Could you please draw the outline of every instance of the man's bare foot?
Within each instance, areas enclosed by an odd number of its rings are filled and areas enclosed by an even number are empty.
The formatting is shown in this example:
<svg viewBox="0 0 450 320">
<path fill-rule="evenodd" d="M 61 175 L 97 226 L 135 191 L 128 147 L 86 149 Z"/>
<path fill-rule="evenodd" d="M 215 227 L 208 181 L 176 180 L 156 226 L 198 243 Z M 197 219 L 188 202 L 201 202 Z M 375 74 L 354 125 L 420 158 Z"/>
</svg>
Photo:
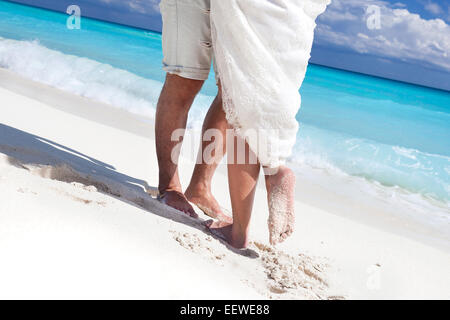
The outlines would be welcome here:
<svg viewBox="0 0 450 320">
<path fill-rule="evenodd" d="M 246 235 L 233 229 L 233 224 L 222 221 L 217 221 L 209 220 L 204 223 L 209 230 L 212 234 L 225 241 L 234 248 L 238 249 L 242 249 L 246 248 L 248 244 L 248 240 Z"/>
<path fill-rule="evenodd" d="M 190 186 L 187 189 L 185 193 L 186 198 L 192 203 L 193 203 L 208 216 L 231 224 L 233 222 L 232 217 L 224 213 L 224 211 L 212 194 L 207 189 L 197 190 L 194 191 L 194 188 Z"/>
<path fill-rule="evenodd" d="M 295 218 L 294 210 L 295 198 L 295 176 L 291 169 L 283 166 L 279 168 L 275 175 L 265 175 L 269 210 L 269 217 L 268 221 L 270 242 L 273 246 L 282 242 L 293 233 Z"/>
<path fill-rule="evenodd" d="M 198 218 L 198 216 L 193 208 L 189 203 L 187 199 L 184 195 L 184 194 L 178 191 L 172 190 L 168 190 L 162 193 L 161 193 L 159 197 L 159 201 L 173 208 L 183 212 L 193 218 Z"/>
</svg>

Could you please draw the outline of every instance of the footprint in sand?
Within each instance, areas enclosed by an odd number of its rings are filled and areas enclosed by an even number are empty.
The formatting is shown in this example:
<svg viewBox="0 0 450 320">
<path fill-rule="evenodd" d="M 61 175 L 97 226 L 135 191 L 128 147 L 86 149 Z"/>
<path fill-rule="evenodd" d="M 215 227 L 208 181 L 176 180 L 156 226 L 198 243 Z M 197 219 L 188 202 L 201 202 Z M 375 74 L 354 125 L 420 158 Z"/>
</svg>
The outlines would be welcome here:
<svg viewBox="0 0 450 320">
<path fill-rule="evenodd" d="M 325 279 L 324 272 L 328 265 L 322 261 L 300 254 L 293 256 L 275 248 L 258 242 L 252 242 L 249 246 L 259 254 L 259 259 L 255 260 L 256 265 L 254 270 L 260 270 L 261 274 L 261 280 L 267 283 L 267 291 L 261 292 L 271 298 L 293 298 L 322 299 L 343 299 L 343 296 L 327 296 L 328 283 Z M 214 240 L 211 236 L 171 231 L 173 238 L 182 247 L 192 252 L 209 258 L 216 261 L 224 260 L 223 263 L 227 263 L 224 259 L 227 255 L 227 253 L 212 247 L 211 244 Z M 256 281 L 253 285 L 248 284 L 253 287 L 260 287 Z"/>
<path fill-rule="evenodd" d="M 92 204 L 96 204 L 102 206 L 106 206 L 108 202 L 96 200 L 93 196 L 89 195 L 92 193 L 97 193 L 98 189 L 92 185 L 85 185 L 81 183 L 77 182 L 71 182 L 70 185 L 76 188 L 73 192 L 68 192 L 58 189 L 54 190 L 78 202 L 88 205 Z"/>
<path fill-rule="evenodd" d="M 327 266 L 325 263 L 315 261 L 311 257 L 301 254 L 293 256 L 269 246 L 256 242 L 251 243 L 257 248 L 261 258 L 260 260 L 266 273 L 268 280 L 268 288 L 272 293 L 281 294 L 287 294 L 290 296 L 302 296 L 311 299 L 328 299 L 326 292 L 328 285 L 324 277 L 323 272 Z"/>
<path fill-rule="evenodd" d="M 27 188 L 19 188 L 18 187 L 17 192 L 25 194 L 25 193 L 34 194 L 32 195 L 37 195 L 37 192 L 31 190 Z"/>
<path fill-rule="evenodd" d="M 173 235 L 174 240 L 178 242 L 179 245 L 188 250 L 195 253 L 206 253 L 206 256 L 213 260 L 219 261 L 225 258 L 226 254 L 217 250 L 211 248 L 210 244 L 213 240 L 211 236 L 206 235 L 201 237 L 196 234 L 190 233 L 183 233 L 171 230 L 170 231 Z"/>
</svg>

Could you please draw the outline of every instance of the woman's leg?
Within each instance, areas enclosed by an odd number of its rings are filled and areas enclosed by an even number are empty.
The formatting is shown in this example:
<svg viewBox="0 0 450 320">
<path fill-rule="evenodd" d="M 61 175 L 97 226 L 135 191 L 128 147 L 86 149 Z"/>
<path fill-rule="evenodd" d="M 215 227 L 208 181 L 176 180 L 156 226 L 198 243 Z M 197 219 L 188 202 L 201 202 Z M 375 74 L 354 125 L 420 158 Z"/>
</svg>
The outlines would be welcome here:
<svg viewBox="0 0 450 320">
<path fill-rule="evenodd" d="M 268 228 L 269 226 L 269 240 L 272 245 L 283 242 L 289 236 L 293 233 L 295 220 L 294 208 L 295 202 L 295 176 L 291 169 L 284 166 L 280 166 L 274 172 L 266 173 L 265 178 L 269 211 Z M 270 170 L 264 170 L 268 172 Z"/>
<path fill-rule="evenodd" d="M 228 145 L 235 151 L 228 150 L 228 172 L 229 188 L 233 213 L 233 223 L 221 222 L 214 222 L 210 221 L 207 225 L 213 233 L 225 240 L 235 248 L 245 248 L 248 244 L 248 240 L 249 226 L 256 188 L 261 165 L 256 161 L 251 161 L 257 158 L 245 142 L 240 138 L 236 137 L 233 143 Z M 293 233 L 295 218 L 294 210 L 295 200 L 295 176 L 291 169 L 283 166 L 275 169 L 267 170 L 265 177 L 269 210 L 269 217 L 268 221 L 270 242 L 273 245 L 283 242 L 289 236 Z M 241 157 L 244 151 L 245 157 Z"/>
<path fill-rule="evenodd" d="M 228 171 L 229 189 L 231 200 L 233 215 L 233 223 L 219 222 L 210 222 L 207 224 L 211 231 L 218 236 L 224 239 L 231 245 L 236 248 L 245 248 L 248 244 L 248 234 L 251 215 L 258 178 L 260 170 L 260 164 L 256 161 L 252 161 L 256 158 L 245 142 L 240 137 L 235 137 L 233 143 L 228 142 L 229 148 L 233 148 L 235 152 L 228 152 Z M 244 158 L 242 153 L 246 153 Z"/>
</svg>

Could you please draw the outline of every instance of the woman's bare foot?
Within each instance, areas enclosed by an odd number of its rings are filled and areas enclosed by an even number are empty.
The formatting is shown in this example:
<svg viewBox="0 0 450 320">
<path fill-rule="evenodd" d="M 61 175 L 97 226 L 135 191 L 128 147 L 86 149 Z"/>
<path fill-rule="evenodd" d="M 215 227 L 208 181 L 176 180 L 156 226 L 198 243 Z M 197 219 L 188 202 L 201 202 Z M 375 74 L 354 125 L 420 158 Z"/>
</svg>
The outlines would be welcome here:
<svg viewBox="0 0 450 320">
<path fill-rule="evenodd" d="M 231 223 L 221 221 L 217 221 L 209 220 L 204 223 L 209 230 L 212 234 L 225 241 L 234 248 L 238 249 L 242 249 L 248 247 L 248 238 L 246 232 L 242 232 L 236 229 L 236 227 Z"/>
<path fill-rule="evenodd" d="M 185 213 L 191 217 L 194 218 L 198 218 L 198 216 L 193 208 L 189 203 L 187 199 L 184 195 L 184 194 L 178 191 L 174 190 L 168 190 L 159 195 L 158 199 L 160 202 L 165 204 L 175 209 Z"/>
<path fill-rule="evenodd" d="M 283 242 L 286 238 L 292 234 L 294 229 L 295 216 L 294 211 L 295 197 L 294 193 L 295 189 L 295 176 L 291 169 L 283 166 L 279 168 L 275 174 L 265 176 L 269 210 L 269 217 L 268 221 L 270 242 L 273 245 Z"/>
<path fill-rule="evenodd" d="M 193 203 L 208 216 L 231 224 L 233 221 L 231 217 L 223 212 L 223 210 L 217 201 L 211 193 L 207 188 L 201 188 L 203 189 L 196 188 L 189 186 L 185 193 L 186 198 L 192 203 Z"/>
</svg>

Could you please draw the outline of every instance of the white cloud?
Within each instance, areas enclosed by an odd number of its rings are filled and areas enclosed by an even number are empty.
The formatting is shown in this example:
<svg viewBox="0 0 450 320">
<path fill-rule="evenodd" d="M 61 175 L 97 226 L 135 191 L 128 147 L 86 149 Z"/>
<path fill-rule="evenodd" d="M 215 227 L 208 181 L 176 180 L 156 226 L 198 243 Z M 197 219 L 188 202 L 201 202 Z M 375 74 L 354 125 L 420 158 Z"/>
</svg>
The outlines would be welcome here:
<svg viewBox="0 0 450 320">
<path fill-rule="evenodd" d="M 334 0 L 325 13 L 319 18 L 315 41 L 319 44 L 332 44 L 352 49 L 361 53 L 371 54 L 382 57 L 399 59 L 405 61 L 412 61 L 435 65 L 438 69 L 450 71 L 450 26 L 441 19 L 433 19 L 429 20 L 423 19 L 420 15 L 412 13 L 398 4 L 392 5 L 385 1 L 379 0 Z M 370 30 L 367 26 L 368 15 L 365 9 L 370 5 L 376 5 L 380 7 L 381 28 Z M 344 16 L 351 16 L 356 18 L 339 20 L 335 18 Z"/>
<path fill-rule="evenodd" d="M 159 12 L 159 4 L 160 0 L 100 0 L 101 2 L 121 8 L 125 8 L 132 12 L 136 12 L 144 14 L 155 13 Z"/>
<path fill-rule="evenodd" d="M 439 4 L 433 2 L 429 2 L 425 4 L 424 8 L 428 11 L 433 14 L 438 15 L 443 13 L 443 9 L 441 8 Z"/>
<path fill-rule="evenodd" d="M 390 3 L 384 0 L 334 0 L 325 13 L 319 18 L 316 36 L 316 44 L 332 44 L 364 53 L 386 58 L 394 58 L 406 61 L 412 61 L 434 65 L 439 69 L 450 71 L 450 26 L 441 19 L 433 19 L 429 20 L 423 19 L 420 15 L 409 12 L 406 5 L 402 2 Z M 159 11 L 159 0 L 99 0 L 120 9 L 145 14 L 153 14 Z M 366 10 L 369 5 L 377 5 L 380 9 L 381 29 L 368 29 L 367 22 L 369 15 Z M 422 2 L 429 12 L 443 10 L 440 5 L 432 1 Z M 450 6 L 447 11 L 450 17 Z"/>
<path fill-rule="evenodd" d="M 394 3 L 393 6 L 394 7 L 406 8 L 407 6 L 407 5 L 403 3 L 397 2 L 398 3 Z"/>
</svg>

